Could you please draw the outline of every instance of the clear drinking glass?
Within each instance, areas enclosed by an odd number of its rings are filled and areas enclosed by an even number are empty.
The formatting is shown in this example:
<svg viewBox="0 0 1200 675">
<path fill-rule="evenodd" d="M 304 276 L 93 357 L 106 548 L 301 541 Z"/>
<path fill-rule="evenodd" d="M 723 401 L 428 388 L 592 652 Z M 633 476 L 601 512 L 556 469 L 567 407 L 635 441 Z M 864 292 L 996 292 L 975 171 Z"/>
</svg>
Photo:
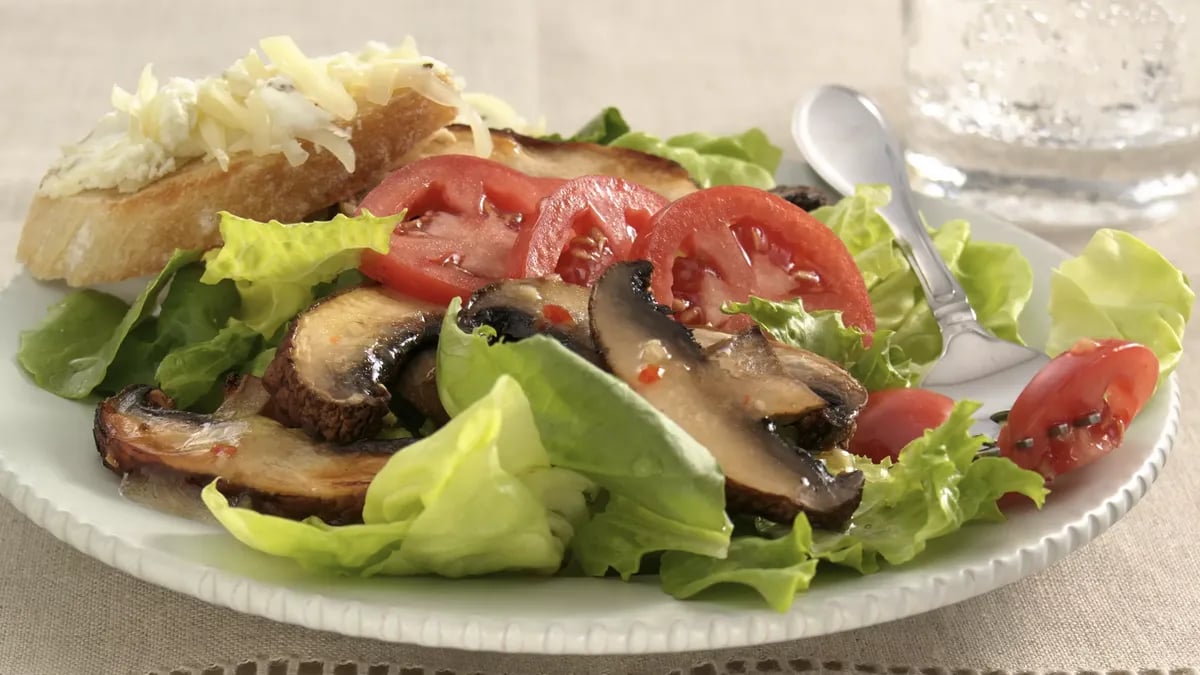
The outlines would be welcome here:
<svg viewBox="0 0 1200 675">
<path fill-rule="evenodd" d="M 907 157 L 917 190 L 930 194 L 957 198 L 1025 224 L 1049 227 L 1138 226 L 1167 218 L 1177 213 L 1182 199 L 1200 185 L 1200 0 L 905 0 L 904 11 L 908 89 Z"/>
</svg>

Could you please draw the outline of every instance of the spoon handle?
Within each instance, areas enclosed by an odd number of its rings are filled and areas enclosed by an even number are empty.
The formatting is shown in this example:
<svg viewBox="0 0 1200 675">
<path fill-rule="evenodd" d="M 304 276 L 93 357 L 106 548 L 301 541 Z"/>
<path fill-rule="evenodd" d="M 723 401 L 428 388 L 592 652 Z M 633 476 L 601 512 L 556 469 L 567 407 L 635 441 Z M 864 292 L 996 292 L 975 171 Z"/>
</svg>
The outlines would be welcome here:
<svg viewBox="0 0 1200 675">
<path fill-rule="evenodd" d="M 937 250 L 915 205 L 898 148 L 892 143 L 886 149 L 886 161 L 893 175 L 886 182 L 892 189 L 892 200 L 878 211 L 890 226 L 902 251 L 909 261 L 923 289 L 933 314 L 945 335 L 948 330 L 961 330 L 963 324 L 976 322 L 976 316 L 961 285 Z"/>
<path fill-rule="evenodd" d="M 886 184 L 891 188 L 892 200 L 878 211 L 891 228 L 920 282 L 932 311 L 944 334 L 965 330 L 978 325 L 963 288 L 951 272 L 938 252 L 915 206 L 900 146 L 891 132 L 877 106 L 863 94 L 842 86 L 831 85 L 816 89 L 799 105 L 794 119 L 793 134 L 800 148 L 816 172 L 842 194 L 852 194 L 856 184 Z"/>
</svg>

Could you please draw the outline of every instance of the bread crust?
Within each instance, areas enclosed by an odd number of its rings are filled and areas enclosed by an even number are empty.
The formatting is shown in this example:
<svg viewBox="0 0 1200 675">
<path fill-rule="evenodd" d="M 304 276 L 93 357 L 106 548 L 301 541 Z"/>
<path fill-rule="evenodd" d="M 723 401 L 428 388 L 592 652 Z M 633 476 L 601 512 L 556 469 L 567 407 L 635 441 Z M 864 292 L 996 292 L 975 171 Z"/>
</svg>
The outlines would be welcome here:
<svg viewBox="0 0 1200 675">
<path fill-rule="evenodd" d="M 220 244 L 217 213 L 224 210 L 250 219 L 295 222 L 342 202 L 349 207 L 393 170 L 405 164 L 433 155 L 474 154 L 474 142 L 469 126 L 451 123 L 456 111 L 436 104 L 411 90 L 401 90 L 384 106 L 360 103 L 360 113 L 353 124 L 351 139 L 356 155 L 356 171 L 350 175 L 332 154 L 304 143 L 311 156 L 302 165 L 292 168 L 282 154 L 256 157 L 247 153 L 233 157 L 226 173 L 214 162 L 192 161 L 179 170 L 132 193 L 94 189 L 60 199 L 36 196 L 29 210 L 18 247 L 18 259 L 38 280 L 64 279 L 69 286 L 85 286 L 158 273 L 175 249 L 206 249 Z M 490 130 L 494 148 L 490 158 L 533 176 L 569 178 L 585 175 L 614 175 L 643 185 L 672 200 L 699 189 L 683 167 L 670 160 L 629 149 L 585 143 L 545 141 L 506 130 Z"/>
<path fill-rule="evenodd" d="M 671 160 L 630 149 L 578 142 L 553 142 L 522 135 L 509 130 L 492 130 L 493 152 L 490 158 L 532 176 L 543 177 L 573 178 L 584 175 L 611 175 L 641 184 L 673 200 L 699 189 L 683 167 Z M 405 159 L 405 163 L 433 155 L 472 154 L 472 139 L 469 127 L 455 123 L 436 133 L 412 151 Z"/>
<path fill-rule="evenodd" d="M 455 109 L 439 105 L 410 89 L 399 90 L 384 106 L 360 102 L 360 110 L 351 127 L 351 143 L 356 155 L 356 171 L 350 174 L 330 152 L 302 143 L 311 154 L 303 164 L 292 168 L 281 153 L 257 157 L 245 152 L 232 158 L 227 172 L 211 161 L 194 160 L 173 173 L 130 194 L 112 190 L 90 190 L 59 199 L 36 195 L 28 212 L 16 255 L 36 279 L 64 279 L 71 287 L 110 282 L 158 272 L 175 249 L 205 249 L 220 244 L 217 213 L 222 210 L 253 219 L 293 222 L 374 186 L 422 141 L 454 119 Z"/>
</svg>

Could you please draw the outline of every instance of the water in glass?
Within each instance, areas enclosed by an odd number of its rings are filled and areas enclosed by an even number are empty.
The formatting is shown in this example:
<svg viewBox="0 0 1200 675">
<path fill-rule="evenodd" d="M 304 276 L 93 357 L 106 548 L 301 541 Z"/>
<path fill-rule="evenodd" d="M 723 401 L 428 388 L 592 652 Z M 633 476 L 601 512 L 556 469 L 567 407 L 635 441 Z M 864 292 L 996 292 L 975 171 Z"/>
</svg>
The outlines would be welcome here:
<svg viewBox="0 0 1200 675">
<path fill-rule="evenodd" d="M 1117 225 L 1131 227 L 1171 217 L 1200 181 L 1200 0 L 905 0 L 906 70 L 908 81 L 907 157 L 916 189 L 931 195 L 954 197 L 1027 224 L 1054 227 Z"/>
</svg>

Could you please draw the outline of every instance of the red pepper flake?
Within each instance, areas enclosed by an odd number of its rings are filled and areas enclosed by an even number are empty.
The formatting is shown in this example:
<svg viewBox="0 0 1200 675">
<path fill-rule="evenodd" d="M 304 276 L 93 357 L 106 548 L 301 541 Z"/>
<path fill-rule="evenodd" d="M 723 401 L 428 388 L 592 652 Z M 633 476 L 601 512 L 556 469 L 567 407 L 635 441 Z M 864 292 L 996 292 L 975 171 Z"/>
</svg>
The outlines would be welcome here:
<svg viewBox="0 0 1200 675">
<path fill-rule="evenodd" d="M 559 325 L 573 323 L 573 318 L 570 312 L 565 308 L 556 304 L 547 304 L 543 306 L 542 313 L 544 318 L 553 324 Z"/>
<path fill-rule="evenodd" d="M 336 345 L 341 342 L 342 336 L 338 335 L 333 335 L 329 337 L 329 343 L 332 345 Z"/>
<path fill-rule="evenodd" d="M 211 453 L 219 457 L 230 457 L 237 453 L 238 448 L 235 446 L 227 444 L 217 444 L 212 446 Z"/>
<path fill-rule="evenodd" d="M 650 364 L 642 367 L 638 374 L 638 380 L 643 384 L 648 385 L 653 384 L 661 380 L 665 371 L 661 366 Z"/>
</svg>

